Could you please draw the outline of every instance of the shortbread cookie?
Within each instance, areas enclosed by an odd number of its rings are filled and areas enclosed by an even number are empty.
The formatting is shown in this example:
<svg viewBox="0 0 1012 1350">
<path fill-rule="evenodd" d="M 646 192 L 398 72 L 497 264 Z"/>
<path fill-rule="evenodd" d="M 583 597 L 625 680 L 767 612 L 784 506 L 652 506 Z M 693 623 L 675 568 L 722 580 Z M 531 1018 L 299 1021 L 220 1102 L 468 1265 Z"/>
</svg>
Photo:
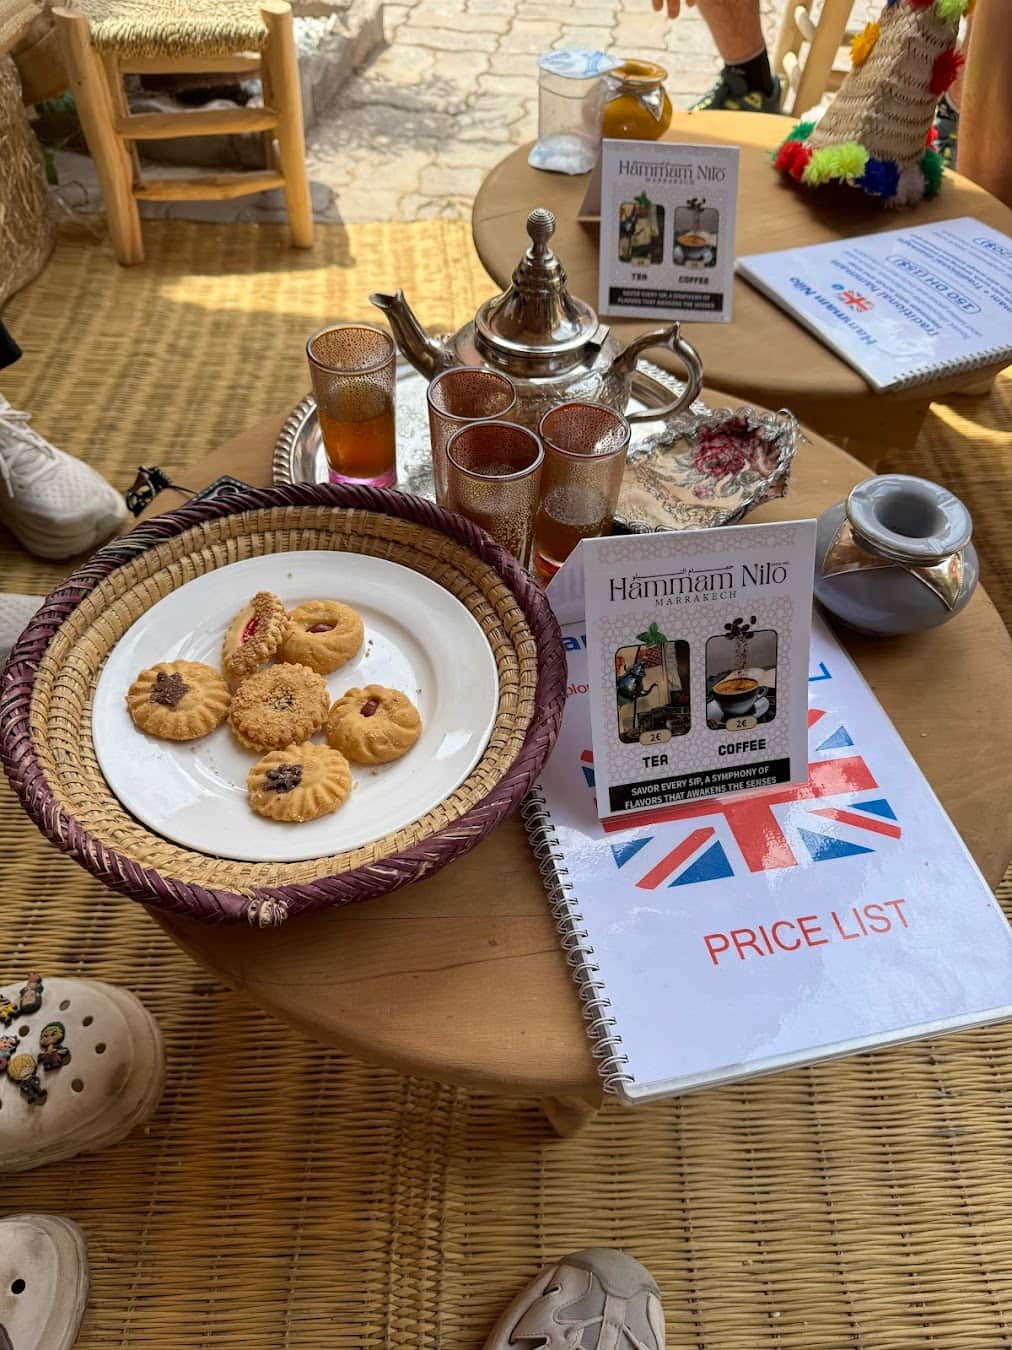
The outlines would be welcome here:
<svg viewBox="0 0 1012 1350">
<path fill-rule="evenodd" d="M 303 822 L 331 813 L 346 801 L 352 787 L 351 770 L 344 755 L 329 747 L 308 742 L 269 752 L 250 771 L 247 780 L 250 805 L 257 814 L 280 821 Z"/>
<path fill-rule="evenodd" d="M 303 664 L 323 675 L 332 673 L 348 662 L 361 648 L 364 636 L 364 627 L 360 615 L 349 606 L 334 600 L 318 600 L 304 603 L 289 612 L 289 633 L 281 648 L 281 660 Z"/>
<path fill-rule="evenodd" d="M 145 733 L 175 741 L 192 740 L 207 734 L 222 722 L 229 710 L 230 696 L 228 686 L 219 673 L 207 664 L 187 661 L 174 661 L 155 665 L 141 672 L 131 685 L 126 698 L 128 709 L 135 724 Z"/>
<path fill-rule="evenodd" d="M 227 630 L 222 647 L 222 665 L 226 675 L 233 679 L 244 679 L 276 655 L 287 635 L 289 627 L 288 616 L 282 601 L 271 592 L 261 591 L 235 617 Z"/>
<path fill-rule="evenodd" d="M 229 722 L 239 742 L 247 749 L 264 751 L 301 743 L 322 726 L 327 716 L 330 701 L 326 684 L 320 675 L 305 666 L 285 663 L 272 666 L 245 679 L 234 694 L 229 712 Z"/>
<path fill-rule="evenodd" d="M 332 707 L 327 721 L 326 734 L 328 743 L 355 764 L 372 765 L 393 761 L 405 754 L 417 741 L 422 728 L 420 715 L 412 703 L 402 692 L 376 685 L 348 690 Z"/>
</svg>

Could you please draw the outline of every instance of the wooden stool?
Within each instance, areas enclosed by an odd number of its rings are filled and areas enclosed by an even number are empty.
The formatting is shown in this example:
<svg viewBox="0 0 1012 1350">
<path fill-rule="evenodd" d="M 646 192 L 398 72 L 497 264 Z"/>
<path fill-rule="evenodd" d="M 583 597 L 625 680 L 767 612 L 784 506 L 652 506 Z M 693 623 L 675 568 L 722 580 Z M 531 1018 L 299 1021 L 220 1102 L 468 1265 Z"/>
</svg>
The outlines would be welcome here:
<svg viewBox="0 0 1012 1350">
<path fill-rule="evenodd" d="M 153 0 L 76 0 L 75 8 L 56 8 L 53 12 L 69 82 L 104 195 L 111 239 L 119 263 L 126 265 L 142 262 L 144 258 L 138 200 L 228 199 L 279 187 L 284 188 L 293 247 L 311 247 L 313 240 L 312 209 L 305 160 L 301 95 L 290 5 L 283 0 L 263 0 L 259 7 L 244 0 Z M 122 78 L 125 73 L 183 73 L 188 72 L 230 73 L 261 78 L 264 107 L 130 115 Z M 267 147 L 267 168 L 262 171 L 201 173 L 188 177 L 142 177 L 135 141 L 242 132 L 263 131 Z"/>
</svg>

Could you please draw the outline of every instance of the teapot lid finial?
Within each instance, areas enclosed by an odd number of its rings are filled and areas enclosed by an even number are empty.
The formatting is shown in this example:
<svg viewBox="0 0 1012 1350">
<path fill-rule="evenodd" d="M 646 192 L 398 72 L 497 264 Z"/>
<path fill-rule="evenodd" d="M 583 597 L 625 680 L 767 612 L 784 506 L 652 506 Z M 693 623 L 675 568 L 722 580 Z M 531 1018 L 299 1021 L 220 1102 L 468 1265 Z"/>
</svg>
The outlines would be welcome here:
<svg viewBox="0 0 1012 1350">
<path fill-rule="evenodd" d="M 525 227 L 531 242 L 514 271 L 510 286 L 500 295 L 486 302 L 476 314 L 476 340 L 486 356 L 495 361 L 549 362 L 557 369 L 577 363 L 589 342 L 604 340 L 597 316 L 591 306 L 571 295 L 563 266 L 549 244 L 556 229 L 556 216 L 547 208 L 537 207 L 528 214 Z"/>
<path fill-rule="evenodd" d="M 549 209 L 542 207 L 537 207 L 529 214 L 526 224 L 527 232 L 532 242 L 532 253 L 537 257 L 544 257 L 549 251 L 549 241 L 554 233 L 556 226 L 556 220 L 554 215 Z"/>
</svg>

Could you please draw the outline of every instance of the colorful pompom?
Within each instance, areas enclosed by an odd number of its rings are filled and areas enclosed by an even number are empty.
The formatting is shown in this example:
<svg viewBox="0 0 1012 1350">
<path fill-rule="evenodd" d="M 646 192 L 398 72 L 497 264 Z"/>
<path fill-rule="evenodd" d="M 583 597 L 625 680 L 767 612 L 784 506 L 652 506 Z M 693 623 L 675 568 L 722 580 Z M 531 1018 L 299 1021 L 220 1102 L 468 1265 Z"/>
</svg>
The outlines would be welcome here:
<svg viewBox="0 0 1012 1350">
<path fill-rule="evenodd" d="M 808 139 L 817 124 L 815 120 L 801 121 L 797 125 L 789 134 L 787 139 L 791 141 L 804 141 Z"/>
<path fill-rule="evenodd" d="M 803 181 L 808 184 L 814 186 L 833 180 L 857 180 L 863 175 L 869 157 L 866 149 L 858 143 L 846 143 L 839 145 L 823 147 L 814 152 L 804 172 Z"/>
<path fill-rule="evenodd" d="M 812 155 L 811 149 L 796 140 L 788 139 L 780 147 L 775 156 L 774 163 L 777 169 L 788 174 L 796 179 L 800 179 Z"/>
<path fill-rule="evenodd" d="M 869 22 L 861 32 L 854 36 L 851 42 L 851 58 L 852 66 L 856 68 L 864 64 L 879 39 L 880 33 L 880 25 L 876 22 Z"/>
<path fill-rule="evenodd" d="M 863 174 L 857 185 L 870 195 L 892 199 L 896 194 L 899 182 L 899 167 L 895 162 L 869 157 Z"/>
<path fill-rule="evenodd" d="M 929 148 L 935 148 L 939 138 L 938 127 L 933 124 L 929 128 L 926 137 L 926 146 Z"/>
<path fill-rule="evenodd" d="M 933 197 L 937 195 L 940 189 L 944 170 L 941 158 L 935 150 L 927 149 L 921 159 L 920 167 L 924 180 L 924 191 L 926 196 Z"/>
<path fill-rule="evenodd" d="M 896 195 L 887 203 L 892 207 L 900 207 L 913 205 L 921 200 L 924 195 L 924 176 L 918 163 L 905 167 L 900 174 Z"/>
<path fill-rule="evenodd" d="M 935 10 L 941 20 L 948 22 L 958 22 L 969 9 L 969 0 L 935 0 Z"/>
<path fill-rule="evenodd" d="M 952 84 L 965 61 L 963 54 L 953 49 L 949 49 L 938 56 L 934 63 L 929 84 L 929 91 L 936 96 L 943 94 Z"/>
</svg>

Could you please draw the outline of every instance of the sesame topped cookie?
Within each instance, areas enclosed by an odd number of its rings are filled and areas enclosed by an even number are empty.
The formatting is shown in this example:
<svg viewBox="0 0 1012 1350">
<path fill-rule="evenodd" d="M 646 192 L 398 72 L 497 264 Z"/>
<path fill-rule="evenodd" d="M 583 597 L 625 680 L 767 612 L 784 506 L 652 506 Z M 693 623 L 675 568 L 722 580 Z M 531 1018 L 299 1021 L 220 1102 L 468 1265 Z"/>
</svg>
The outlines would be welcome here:
<svg viewBox="0 0 1012 1350">
<path fill-rule="evenodd" d="M 245 748 L 263 751 L 301 743 L 322 727 L 329 709 L 329 694 L 322 676 L 304 666 L 286 663 L 269 667 L 250 676 L 242 682 L 233 697 L 229 713 L 229 722 L 236 737 Z"/>
</svg>

